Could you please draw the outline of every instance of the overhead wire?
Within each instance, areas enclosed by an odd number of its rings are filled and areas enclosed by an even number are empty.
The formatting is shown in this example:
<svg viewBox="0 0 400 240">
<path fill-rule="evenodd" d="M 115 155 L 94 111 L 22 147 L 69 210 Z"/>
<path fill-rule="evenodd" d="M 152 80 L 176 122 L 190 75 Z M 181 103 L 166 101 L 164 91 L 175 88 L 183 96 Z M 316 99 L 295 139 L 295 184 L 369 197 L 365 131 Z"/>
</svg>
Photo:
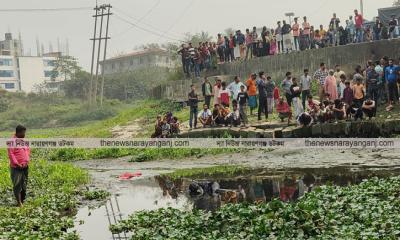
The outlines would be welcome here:
<svg viewBox="0 0 400 240">
<path fill-rule="evenodd" d="M 126 23 L 148 33 L 170 40 L 182 42 L 180 39 L 170 37 L 166 36 L 164 36 L 160 33 L 149 29 L 147 29 L 128 20 L 120 16 L 118 15 L 120 14 L 115 14 L 114 16 L 121 21 Z"/>
<path fill-rule="evenodd" d="M 162 0 L 157 0 L 155 4 L 140 18 L 139 19 L 137 23 L 139 23 L 148 16 L 157 8 L 161 1 Z"/>
<path fill-rule="evenodd" d="M 17 9 L 0 9 L 0 12 L 52 12 L 69 11 L 77 11 L 90 10 L 93 8 L 89 7 L 75 7 L 73 8 L 35 8 Z"/>
<path fill-rule="evenodd" d="M 161 2 L 161 0 L 157 0 L 153 6 L 141 17 L 139 19 L 135 20 L 137 25 L 138 24 L 141 23 L 144 19 L 150 15 L 158 6 Z M 121 32 L 116 34 L 114 38 L 120 37 L 121 36 L 127 33 L 128 33 L 128 31 L 136 27 L 134 26 L 130 26 L 130 27 Z M 123 14 L 126 15 L 128 14 Z"/>
<path fill-rule="evenodd" d="M 131 19 L 136 22 L 140 21 L 139 20 L 138 18 L 132 16 L 128 13 L 123 10 L 118 8 L 119 7 L 114 7 L 114 10 L 127 17 Z M 144 25 L 149 28 L 150 28 L 154 31 L 156 31 L 163 32 L 164 30 L 160 28 L 154 26 L 145 22 L 142 20 L 140 23 Z M 174 38 L 179 38 L 184 37 L 182 36 L 184 35 L 175 33 L 177 34 L 170 32 L 172 33 L 168 34 Z M 120 32 L 122 33 L 116 34 L 116 36 L 121 35 L 125 32 Z M 133 28 L 127 29 L 130 30 L 135 27 L 131 27 Z"/>
<path fill-rule="evenodd" d="M 191 6 L 194 4 L 195 0 L 192 0 L 183 10 L 179 16 L 166 31 L 164 31 L 162 35 L 158 40 L 158 41 L 171 31 L 176 25 L 178 23 L 179 23 Z"/>
</svg>

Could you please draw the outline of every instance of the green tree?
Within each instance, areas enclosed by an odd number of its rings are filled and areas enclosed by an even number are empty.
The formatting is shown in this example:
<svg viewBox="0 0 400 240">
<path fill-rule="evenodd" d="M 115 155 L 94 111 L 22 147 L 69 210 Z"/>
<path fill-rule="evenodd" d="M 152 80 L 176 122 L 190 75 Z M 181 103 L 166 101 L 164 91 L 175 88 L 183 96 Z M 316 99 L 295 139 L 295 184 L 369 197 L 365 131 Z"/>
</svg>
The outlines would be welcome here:
<svg viewBox="0 0 400 240">
<path fill-rule="evenodd" d="M 193 35 L 194 34 L 189 33 L 185 33 L 184 42 L 189 42 L 193 43 L 194 46 L 196 46 L 201 42 L 208 42 L 212 40 L 214 38 L 207 32 L 202 31 Z"/>
<path fill-rule="evenodd" d="M 6 92 L 2 90 L 1 89 L 2 94 L 0 94 L 0 112 L 4 112 L 8 110 L 10 106 L 11 103 L 10 102 L 5 95 L 6 95 Z"/>
<path fill-rule="evenodd" d="M 71 56 L 62 56 L 58 58 L 57 59 L 54 68 L 52 72 L 52 80 L 55 80 L 58 76 L 60 73 L 63 77 L 63 80 L 71 80 L 75 79 L 75 74 L 79 72 L 83 69 L 78 65 L 77 59 Z"/>
<path fill-rule="evenodd" d="M 393 4 L 393 6 L 400 6 L 400 0 L 396 0 Z"/>
<path fill-rule="evenodd" d="M 87 99 L 88 93 L 89 95 L 90 81 L 90 73 L 83 71 L 78 71 L 73 79 L 66 81 L 63 82 L 61 88 L 63 91 L 66 97 L 71 98 Z"/>
</svg>

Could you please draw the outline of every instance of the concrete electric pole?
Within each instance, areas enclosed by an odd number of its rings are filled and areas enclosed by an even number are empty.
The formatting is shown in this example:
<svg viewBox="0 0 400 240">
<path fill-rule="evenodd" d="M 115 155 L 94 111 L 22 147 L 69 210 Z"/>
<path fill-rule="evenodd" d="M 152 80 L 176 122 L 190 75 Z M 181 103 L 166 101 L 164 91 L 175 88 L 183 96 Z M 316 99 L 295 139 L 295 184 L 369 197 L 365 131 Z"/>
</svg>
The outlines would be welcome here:
<svg viewBox="0 0 400 240">
<path fill-rule="evenodd" d="M 101 46 L 103 40 L 105 40 L 105 43 L 103 55 L 103 63 L 106 58 L 107 46 L 107 42 L 110 37 L 108 36 L 109 20 L 110 15 L 112 15 L 111 10 L 112 6 L 109 4 L 102 4 L 104 5 L 94 7 L 95 13 L 94 17 L 95 19 L 93 39 L 89 39 L 93 41 L 92 55 L 91 68 L 91 73 L 89 95 L 89 104 L 91 105 L 92 103 L 96 104 L 97 100 L 99 75 L 100 59 L 102 50 Z M 100 99 L 102 105 L 103 97 L 104 71 L 104 67 L 102 67 L 102 73 L 101 94 L 102 94 Z M 106 33 L 103 37 L 103 24 L 105 15 L 106 17 Z M 96 51 L 96 42 L 98 42 L 97 59 L 95 59 Z M 100 28 L 97 27 L 98 23 L 98 18 L 100 18 Z M 96 63 L 96 70 L 94 74 L 94 66 Z"/>
<path fill-rule="evenodd" d="M 362 16 L 364 17 L 364 9 L 363 0 L 360 0 L 360 11 Z"/>
</svg>

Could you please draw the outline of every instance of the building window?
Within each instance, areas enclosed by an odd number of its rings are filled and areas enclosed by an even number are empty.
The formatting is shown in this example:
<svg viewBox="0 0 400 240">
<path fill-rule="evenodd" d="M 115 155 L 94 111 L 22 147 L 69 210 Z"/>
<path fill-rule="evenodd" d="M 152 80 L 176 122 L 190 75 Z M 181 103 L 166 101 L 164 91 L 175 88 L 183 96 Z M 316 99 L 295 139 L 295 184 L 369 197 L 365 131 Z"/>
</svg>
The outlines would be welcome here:
<svg viewBox="0 0 400 240">
<path fill-rule="evenodd" d="M 0 66 L 12 66 L 13 64 L 13 60 L 11 59 L 0 59 Z"/>
<path fill-rule="evenodd" d="M 5 83 L 4 86 L 5 89 L 14 89 L 15 87 L 15 83 Z"/>
<path fill-rule="evenodd" d="M 44 71 L 44 74 L 46 78 L 55 78 L 59 76 L 57 75 L 59 75 L 57 71 Z"/>
<path fill-rule="evenodd" d="M 43 60 L 45 68 L 46 67 L 50 67 L 48 66 L 55 67 L 56 63 L 56 61 L 54 60 Z"/>
<path fill-rule="evenodd" d="M 12 70 L 0 70 L 0 77 L 14 77 L 14 71 Z"/>
</svg>

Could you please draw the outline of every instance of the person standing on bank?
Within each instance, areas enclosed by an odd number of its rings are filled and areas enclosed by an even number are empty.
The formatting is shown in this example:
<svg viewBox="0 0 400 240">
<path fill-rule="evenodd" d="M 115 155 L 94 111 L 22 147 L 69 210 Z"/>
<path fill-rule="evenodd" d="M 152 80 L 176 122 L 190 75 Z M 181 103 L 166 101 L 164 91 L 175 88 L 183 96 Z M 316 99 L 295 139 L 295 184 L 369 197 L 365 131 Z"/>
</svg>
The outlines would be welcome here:
<svg viewBox="0 0 400 240">
<path fill-rule="evenodd" d="M 324 84 L 325 86 L 325 80 L 328 75 L 328 71 L 326 70 L 325 63 L 321 63 L 320 66 L 320 68 L 315 72 L 313 77 L 319 84 L 319 88 L 318 93 L 320 102 L 323 102 L 325 97 Z"/>
<path fill-rule="evenodd" d="M 191 130 L 193 126 L 193 120 L 194 122 L 194 128 L 198 127 L 197 126 L 198 107 L 198 96 L 196 92 L 195 91 L 195 86 L 193 85 L 191 85 L 191 92 L 189 92 L 188 97 L 188 102 L 190 109 L 190 114 L 189 125 Z"/>
<path fill-rule="evenodd" d="M 300 26 L 298 22 L 298 18 L 294 18 L 295 23 L 294 23 L 292 27 L 293 35 L 293 39 L 296 52 L 300 50 L 299 45 L 300 28 Z"/>
<path fill-rule="evenodd" d="M 305 106 L 306 100 L 311 94 L 311 82 L 312 80 L 310 76 L 309 75 L 309 70 L 307 69 L 304 70 L 304 75 L 300 77 L 300 86 L 302 99 L 302 103 L 303 109 L 306 109 L 306 104 Z"/>
<path fill-rule="evenodd" d="M 28 178 L 28 167 L 30 159 L 30 148 L 24 144 L 24 141 L 26 130 L 25 126 L 17 125 L 15 134 L 12 140 L 13 146 L 8 147 L 8 155 L 10 162 L 10 173 L 11 179 L 13 186 L 13 191 L 19 207 L 22 207 L 26 197 Z M 20 146 L 17 148 L 16 146 Z"/>
<path fill-rule="evenodd" d="M 293 83 L 292 81 L 292 77 L 291 72 L 287 72 L 286 74 L 286 78 L 282 81 L 281 86 L 285 94 L 287 101 L 287 103 L 290 105 L 288 106 L 292 106 L 292 94 L 290 88 L 291 87 Z"/>
<path fill-rule="evenodd" d="M 204 83 L 202 85 L 202 93 L 205 100 L 205 104 L 208 106 L 210 106 L 213 88 L 207 77 L 204 78 Z"/>
<path fill-rule="evenodd" d="M 257 80 L 257 84 L 259 95 L 259 99 L 258 116 L 258 120 L 261 121 L 261 117 L 263 111 L 264 112 L 266 120 L 268 120 L 268 104 L 267 100 L 266 81 L 265 74 L 264 72 L 260 72 L 259 75 L 259 79 Z"/>
</svg>

